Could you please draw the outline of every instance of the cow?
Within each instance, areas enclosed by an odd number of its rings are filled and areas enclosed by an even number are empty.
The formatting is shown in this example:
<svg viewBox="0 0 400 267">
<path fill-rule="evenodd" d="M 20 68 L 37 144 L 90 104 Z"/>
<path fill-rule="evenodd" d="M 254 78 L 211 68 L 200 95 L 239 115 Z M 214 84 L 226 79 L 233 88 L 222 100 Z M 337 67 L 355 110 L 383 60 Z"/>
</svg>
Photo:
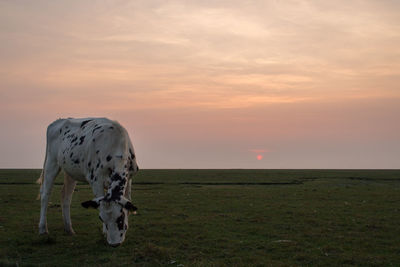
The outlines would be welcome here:
<svg viewBox="0 0 400 267">
<path fill-rule="evenodd" d="M 72 195 L 77 181 L 87 182 L 91 187 L 95 197 L 91 200 L 82 203 L 83 207 L 87 208 L 91 207 L 99 209 L 99 217 L 103 224 L 103 232 L 106 236 L 108 244 L 115 247 L 121 244 L 125 239 L 125 235 L 128 228 L 128 212 L 136 212 L 136 208 L 131 202 L 131 187 L 132 177 L 139 171 L 134 150 L 127 132 L 118 122 L 103 118 L 85 118 L 77 119 L 69 118 L 67 119 L 59 119 L 50 124 L 47 129 L 47 137 L 46 152 L 43 170 L 39 179 L 41 204 L 39 228 L 39 234 L 48 234 L 46 214 L 50 195 L 55 178 L 62 169 L 64 173 L 64 183 L 61 194 L 62 210 L 64 225 L 64 229 L 67 234 L 75 234 L 71 224 L 70 209 Z"/>
</svg>

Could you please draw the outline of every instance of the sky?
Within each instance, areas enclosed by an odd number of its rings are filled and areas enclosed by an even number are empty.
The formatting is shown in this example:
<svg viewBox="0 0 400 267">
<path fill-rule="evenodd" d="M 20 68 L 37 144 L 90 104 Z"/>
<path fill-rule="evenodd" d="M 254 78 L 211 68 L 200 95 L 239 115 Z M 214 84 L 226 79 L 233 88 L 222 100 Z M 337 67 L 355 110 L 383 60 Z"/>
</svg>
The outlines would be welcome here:
<svg viewBox="0 0 400 267">
<path fill-rule="evenodd" d="M 47 126 L 57 118 L 106 117 L 119 121 L 128 131 L 136 151 L 139 167 L 144 168 L 386 168 L 399 169 L 400 163 L 400 1 L 390 0 L 315 1 L 307 0 L 240 1 L 236 0 L 138 1 L 100 1 L 0 0 L 0 168 L 42 168 L 45 154 L 45 134 Z"/>
</svg>

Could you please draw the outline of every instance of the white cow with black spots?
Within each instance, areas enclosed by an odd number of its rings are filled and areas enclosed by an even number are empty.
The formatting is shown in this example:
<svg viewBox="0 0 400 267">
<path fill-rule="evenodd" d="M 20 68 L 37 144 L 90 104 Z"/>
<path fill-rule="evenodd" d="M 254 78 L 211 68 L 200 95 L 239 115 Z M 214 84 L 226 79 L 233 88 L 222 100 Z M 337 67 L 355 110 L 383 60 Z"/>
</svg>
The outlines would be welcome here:
<svg viewBox="0 0 400 267">
<path fill-rule="evenodd" d="M 46 153 L 43 171 L 38 181 L 41 185 L 40 191 L 41 205 L 39 228 L 39 234 L 48 234 L 46 215 L 49 198 L 54 181 L 60 170 L 64 170 L 64 185 L 62 189 L 62 207 L 65 231 L 70 234 L 74 234 L 70 217 L 70 210 L 71 198 L 77 181 L 84 181 L 89 183 L 95 196 L 93 200 L 87 201 L 81 204 L 86 208 L 90 207 L 99 208 L 99 217 L 103 224 L 103 231 L 107 238 L 107 242 L 112 246 L 118 246 L 124 241 L 126 232 L 128 228 L 128 211 L 135 211 L 136 207 L 131 204 L 131 179 L 139 170 L 136 160 L 134 150 L 127 132 L 118 122 L 103 118 L 95 118 L 73 119 L 58 119 L 48 126 Z"/>
</svg>

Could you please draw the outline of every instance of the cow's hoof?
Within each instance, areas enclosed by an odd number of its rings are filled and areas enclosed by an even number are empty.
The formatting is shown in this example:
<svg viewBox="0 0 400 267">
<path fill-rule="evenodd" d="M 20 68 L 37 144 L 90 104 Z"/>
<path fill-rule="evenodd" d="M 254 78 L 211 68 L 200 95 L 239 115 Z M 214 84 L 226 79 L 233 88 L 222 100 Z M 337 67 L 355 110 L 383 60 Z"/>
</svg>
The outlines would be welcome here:
<svg viewBox="0 0 400 267">
<path fill-rule="evenodd" d="M 40 227 L 39 225 L 39 235 L 48 235 L 48 231 L 47 226 L 44 226 Z"/>
<path fill-rule="evenodd" d="M 74 230 L 72 229 L 67 230 L 65 229 L 64 231 L 66 234 L 71 236 L 76 234 Z"/>
<path fill-rule="evenodd" d="M 47 235 L 48 233 L 48 231 L 47 224 L 39 224 L 39 234 L 42 235 Z"/>
</svg>

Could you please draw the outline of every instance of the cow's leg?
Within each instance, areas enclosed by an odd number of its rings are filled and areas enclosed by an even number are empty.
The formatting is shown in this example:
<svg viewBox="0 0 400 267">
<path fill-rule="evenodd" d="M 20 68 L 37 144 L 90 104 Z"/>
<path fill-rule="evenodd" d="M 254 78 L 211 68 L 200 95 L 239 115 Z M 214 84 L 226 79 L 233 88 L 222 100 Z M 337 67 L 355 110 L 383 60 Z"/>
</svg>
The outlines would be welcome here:
<svg viewBox="0 0 400 267">
<path fill-rule="evenodd" d="M 104 197 L 105 194 L 104 189 L 104 183 L 99 181 L 103 181 L 106 180 L 108 178 L 104 178 L 104 180 L 103 180 L 99 174 L 96 174 L 96 177 L 100 179 L 97 179 L 97 183 L 96 181 L 91 183 L 90 185 L 91 185 L 93 193 L 96 198 L 103 197 Z M 106 234 L 107 232 L 106 226 L 104 222 L 103 224 L 103 234 Z M 87 178 L 88 181 L 92 180 L 89 178 Z"/>
<path fill-rule="evenodd" d="M 70 208 L 72 197 L 73 192 L 77 182 L 70 177 L 67 173 L 64 173 L 64 183 L 61 194 L 62 210 L 63 217 L 64 223 L 64 229 L 66 233 L 71 235 L 75 234 L 74 230 L 72 229 L 72 225 L 70 215 Z"/>
<path fill-rule="evenodd" d="M 104 180 L 102 179 L 101 178 L 102 177 L 96 176 L 100 178 L 96 180 L 96 181 L 91 182 L 90 185 L 92 187 L 92 191 L 96 199 L 97 198 L 104 197 L 105 194 L 104 189 L 104 185 L 102 181 Z"/>
<path fill-rule="evenodd" d="M 48 203 L 51 192 L 54 182 L 54 181 L 60 170 L 60 168 L 55 160 L 53 160 L 47 157 L 43 172 L 44 177 L 43 179 L 40 193 L 41 197 L 41 208 L 40 215 L 39 230 L 39 234 L 48 234 L 47 224 L 47 220 L 46 218 Z"/>
<path fill-rule="evenodd" d="M 128 179 L 128 180 L 125 191 L 124 195 L 127 199 L 131 201 L 131 189 L 132 179 Z"/>
</svg>

